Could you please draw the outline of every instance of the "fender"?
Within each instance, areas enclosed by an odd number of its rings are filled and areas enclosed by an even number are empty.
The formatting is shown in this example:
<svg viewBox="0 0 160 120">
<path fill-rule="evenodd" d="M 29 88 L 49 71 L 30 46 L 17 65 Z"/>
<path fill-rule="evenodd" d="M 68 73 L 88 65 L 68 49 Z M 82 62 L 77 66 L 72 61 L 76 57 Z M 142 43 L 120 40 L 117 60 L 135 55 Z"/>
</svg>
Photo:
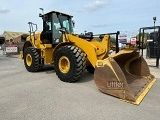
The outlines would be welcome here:
<svg viewBox="0 0 160 120">
<path fill-rule="evenodd" d="M 73 42 L 63 42 L 59 44 L 54 48 L 53 55 L 54 56 L 57 49 L 61 47 L 67 45 L 71 45 L 75 43 Z"/>
</svg>

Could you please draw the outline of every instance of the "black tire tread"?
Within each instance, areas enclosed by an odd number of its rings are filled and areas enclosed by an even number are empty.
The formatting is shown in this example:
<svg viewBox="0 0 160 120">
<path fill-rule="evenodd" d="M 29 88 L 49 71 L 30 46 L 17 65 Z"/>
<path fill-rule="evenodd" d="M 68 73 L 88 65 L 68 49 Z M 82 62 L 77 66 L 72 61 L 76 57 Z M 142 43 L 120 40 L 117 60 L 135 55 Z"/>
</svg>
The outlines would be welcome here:
<svg viewBox="0 0 160 120">
<path fill-rule="evenodd" d="M 29 48 L 25 48 L 27 49 L 23 52 L 25 52 L 24 55 L 24 62 L 26 69 L 30 72 L 37 72 L 41 70 L 42 70 L 43 66 L 44 65 L 40 64 L 40 57 L 38 53 L 35 48 L 31 47 L 27 47 Z M 33 65 L 29 66 L 27 65 L 26 60 L 26 55 L 29 54 L 30 54 L 32 58 L 32 61 L 35 62 L 31 64 Z"/>
<path fill-rule="evenodd" d="M 61 81 L 68 82 L 73 82 L 77 81 L 80 76 L 84 73 L 86 66 L 86 59 L 83 52 L 82 51 L 82 50 L 75 46 L 69 45 L 65 45 L 67 46 L 63 46 L 58 49 L 55 54 L 54 59 L 56 59 L 56 54 L 57 54 L 62 51 L 66 51 L 70 53 L 74 59 L 73 60 L 75 64 L 74 69 L 75 67 L 75 71 L 72 71 L 72 73 L 71 77 L 67 78 L 65 77 L 61 77 L 63 76 L 62 73 L 57 69 L 59 68 L 55 68 L 56 73 L 58 77 Z M 56 64 L 53 66 L 57 67 L 59 65 L 55 65 L 58 63 L 54 62 Z"/>
</svg>

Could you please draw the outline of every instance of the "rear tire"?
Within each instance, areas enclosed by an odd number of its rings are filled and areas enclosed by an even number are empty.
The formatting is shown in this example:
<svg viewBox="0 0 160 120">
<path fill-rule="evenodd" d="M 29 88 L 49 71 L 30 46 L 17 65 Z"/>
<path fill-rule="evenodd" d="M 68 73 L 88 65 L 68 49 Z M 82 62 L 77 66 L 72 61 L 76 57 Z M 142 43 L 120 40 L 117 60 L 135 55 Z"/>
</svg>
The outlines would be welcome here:
<svg viewBox="0 0 160 120">
<path fill-rule="evenodd" d="M 66 45 L 67 46 L 63 46 L 59 48 L 56 52 L 54 56 L 54 68 L 57 75 L 60 80 L 66 82 L 72 82 L 77 81 L 80 76 L 84 73 L 86 66 L 86 59 L 83 52 L 77 47 L 76 46 Z"/>
<path fill-rule="evenodd" d="M 30 72 L 36 72 L 42 70 L 43 66 L 44 65 L 40 64 L 40 57 L 38 53 L 35 48 L 31 47 L 29 47 L 25 49 L 24 54 L 24 62 L 26 69 Z"/>
</svg>

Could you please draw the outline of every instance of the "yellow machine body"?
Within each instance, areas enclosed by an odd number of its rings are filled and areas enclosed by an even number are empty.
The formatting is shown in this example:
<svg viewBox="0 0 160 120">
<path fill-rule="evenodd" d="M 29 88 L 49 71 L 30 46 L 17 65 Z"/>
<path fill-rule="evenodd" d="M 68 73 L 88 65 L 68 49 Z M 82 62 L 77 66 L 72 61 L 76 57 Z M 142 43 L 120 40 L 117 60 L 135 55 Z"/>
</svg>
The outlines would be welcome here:
<svg viewBox="0 0 160 120">
<path fill-rule="evenodd" d="M 95 67 L 96 64 L 95 64 L 97 60 L 101 60 L 106 57 L 108 57 L 108 53 L 110 49 L 110 44 L 109 35 L 105 35 L 102 40 L 103 41 L 99 41 L 92 39 L 94 40 L 88 41 L 83 39 L 78 37 L 78 36 L 70 34 L 66 34 L 66 39 L 64 36 L 63 38 L 63 42 L 54 47 L 52 47 L 52 44 L 42 44 L 42 42 L 40 38 L 40 34 L 41 34 L 40 32 L 36 34 L 36 38 L 34 41 L 33 36 L 27 38 L 28 43 L 26 42 L 25 46 L 24 44 L 24 49 L 25 49 L 32 44 L 33 47 L 41 50 L 41 57 L 44 58 L 44 64 L 51 64 L 55 61 L 53 61 L 53 57 L 54 51 L 58 49 L 60 47 L 66 45 L 73 45 L 77 46 L 84 51 L 85 54 L 87 54 L 87 58 L 91 64 Z M 21 58 L 24 58 L 22 57 L 23 52 L 21 52 Z M 91 53 L 93 54 L 90 54 Z"/>
<path fill-rule="evenodd" d="M 24 60 L 25 65 L 28 71 L 33 72 L 38 71 L 41 65 L 41 63 L 46 64 L 54 64 L 55 70 L 57 75 L 62 81 L 67 82 L 73 82 L 77 80 L 81 75 L 87 66 L 90 65 L 94 70 L 94 79 L 95 83 L 100 90 L 105 93 L 119 98 L 125 101 L 135 104 L 139 104 L 147 93 L 155 81 L 155 77 L 151 74 L 148 66 L 146 62 L 143 57 L 139 54 L 138 49 L 127 48 L 113 55 L 109 56 L 108 55 L 110 48 L 110 36 L 106 34 L 101 37 L 101 41 L 95 40 L 91 37 L 92 38 L 83 38 L 78 35 L 70 33 L 64 33 L 61 37 L 62 41 L 57 44 L 46 43 L 48 42 L 41 38 L 41 32 L 37 33 L 29 36 L 26 41 L 23 48 L 23 52 L 21 52 L 21 56 Z M 51 13 L 57 13 L 55 11 Z M 60 15 L 63 13 L 58 13 Z M 67 14 L 62 14 L 65 15 Z"/>
</svg>

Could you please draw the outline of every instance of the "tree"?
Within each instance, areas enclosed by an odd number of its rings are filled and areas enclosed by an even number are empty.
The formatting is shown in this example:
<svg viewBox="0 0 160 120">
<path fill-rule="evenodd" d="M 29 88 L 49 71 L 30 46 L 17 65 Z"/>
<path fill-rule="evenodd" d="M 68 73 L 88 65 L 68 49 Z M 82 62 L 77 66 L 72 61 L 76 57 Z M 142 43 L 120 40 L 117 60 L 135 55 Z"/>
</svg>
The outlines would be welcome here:
<svg viewBox="0 0 160 120">
<path fill-rule="evenodd" d="M 116 40 L 115 37 L 110 36 L 110 40 L 111 44 L 115 45 L 116 44 Z"/>
<path fill-rule="evenodd" d="M 146 42 L 146 41 L 149 37 L 149 33 L 144 33 L 144 38 L 144 42 Z M 137 41 L 139 41 L 139 36 L 141 36 L 140 41 L 142 41 L 142 36 L 143 34 L 141 33 L 140 33 L 136 35 Z"/>
<path fill-rule="evenodd" d="M 143 40 L 142 39 L 143 33 L 138 33 L 140 34 L 136 35 L 137 41 L 141 42 L 140 43 L 140 48 L 142 48 L 142 41 L 143 41 L 143 48 L 146 48 L 147 42 L 148 37 L 149 39 L 149 33 L 144 33 L 144 37 Z M 140 39 L 139 41 L 139 37 L 140 35 Z"/>
</svg>

